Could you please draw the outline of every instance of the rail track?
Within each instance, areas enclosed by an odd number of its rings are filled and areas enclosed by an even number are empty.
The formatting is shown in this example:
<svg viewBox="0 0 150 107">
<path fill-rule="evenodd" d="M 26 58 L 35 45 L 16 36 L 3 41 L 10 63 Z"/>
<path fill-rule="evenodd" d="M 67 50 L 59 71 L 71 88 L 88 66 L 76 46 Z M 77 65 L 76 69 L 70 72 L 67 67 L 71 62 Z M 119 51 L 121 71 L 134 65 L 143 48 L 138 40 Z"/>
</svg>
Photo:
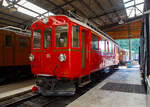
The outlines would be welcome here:
<svg viewBox="0 0 150 107">
<path fill-rule="evenodd" d="M 18 96 L 0 103 L 0 107 L 51 107 L 49 106 L 54 107 L 64 107 L 75 100 L 76 99 L 82 95 L 95 86 L 99 83 L 103 81 L 106 78 L 115 72 L 118 69 L 114 69 L 116 70 L 113 70 L 108 73 L 106 73 L 102 74 L 99 80 L 92 82 L 84 87 L 80 88 L 77 88 L 76 93 L 74 96 L 66 96 L 50 97 L 46 97 L 42 96 L 39 94 L 30 92 L 25 94 L 21 96 Z"/>
</svg>

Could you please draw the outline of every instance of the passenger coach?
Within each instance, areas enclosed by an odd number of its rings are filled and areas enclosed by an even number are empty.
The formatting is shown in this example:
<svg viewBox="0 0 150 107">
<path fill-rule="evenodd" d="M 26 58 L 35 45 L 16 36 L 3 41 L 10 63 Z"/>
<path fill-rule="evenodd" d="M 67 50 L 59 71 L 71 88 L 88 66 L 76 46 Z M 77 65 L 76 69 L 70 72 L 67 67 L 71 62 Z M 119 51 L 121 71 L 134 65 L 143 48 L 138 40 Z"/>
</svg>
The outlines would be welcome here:
<svg viewBox="0 0 150 107">
<path fill-rule="evenodd" d="M 116 67 L 119 63 L 119 46 L 115 43 L 113 39 L 101 31 L 97 31 L 92 28 L 86 24 L 74 19 L 67 16 L 51 16 L 44 19 L 38 20 L 32 24 L 31 29 L 31 54 L 29 58 L 31 62 L 32 72 L 37 77 L 36 84 L 40 92 L 44 95 L 71 95 L 75 93 L 75 87 L 76 85 L 80 86 L 84 86 L 85 84 L 90 82 L 92 74 L 98 74 L 100 70 L 110 67 Z"/>
</svg>

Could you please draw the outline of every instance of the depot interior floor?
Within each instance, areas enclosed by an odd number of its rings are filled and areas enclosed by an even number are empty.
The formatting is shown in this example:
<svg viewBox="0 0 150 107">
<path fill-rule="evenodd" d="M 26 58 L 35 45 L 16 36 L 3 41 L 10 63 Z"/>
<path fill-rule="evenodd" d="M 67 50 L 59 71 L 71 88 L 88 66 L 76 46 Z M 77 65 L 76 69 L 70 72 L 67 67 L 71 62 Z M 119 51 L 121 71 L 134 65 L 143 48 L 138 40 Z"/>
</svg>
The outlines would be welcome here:
<svg viewBox="0 0 150 107">
<path fill-rule="evenodd" d="M 140 71 L 138 66 L 136 66 L 132 68 L 121 67 L 112 75 L 102 82 L 97 85 L 97 86 L 90 90 L 82 96 L 70 104 L 69 103 L 68 107 L 145 107 L 147 106 L 145 90 L 143 85 L 141 83 Z"/>
<path fill-rule="evenodd" d="M 22 94 L 26 92 L 31 91 L 32 88 L 35 83 L 35 80 L 33 79 L 29 79 L 31 80 L 28 80 L 20 82 L 13 83 L 0 86 L 0 101 L 2 101 L 9 98 L 13 97 L 17 95 Z"/>
</svg>

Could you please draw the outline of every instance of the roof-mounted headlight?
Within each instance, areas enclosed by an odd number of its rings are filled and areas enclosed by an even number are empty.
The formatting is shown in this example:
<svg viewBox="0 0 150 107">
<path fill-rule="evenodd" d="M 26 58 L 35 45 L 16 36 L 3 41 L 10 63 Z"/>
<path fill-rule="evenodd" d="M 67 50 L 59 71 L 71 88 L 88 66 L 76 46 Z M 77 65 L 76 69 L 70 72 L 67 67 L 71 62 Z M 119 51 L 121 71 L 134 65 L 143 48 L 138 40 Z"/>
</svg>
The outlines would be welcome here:
<svg viewBox="0 0 150 107">
<path fill-rule="evenodd" d="M 44 24 L 47 24 L 48 22 L 48 18 L 44 18 L 43 21 Z"/>
<path fill-rule="evenodd" d="M 30 54 L 29 59 L 31 61 L 35 60 L 34 59 L 34 55 L 32 54 Z"/>
<path fill-rule="evenodd" d="M 61 53 L 58 58 L 60 62 L 62 62 L 66 61 L 66 55 Z"/>
</svg>

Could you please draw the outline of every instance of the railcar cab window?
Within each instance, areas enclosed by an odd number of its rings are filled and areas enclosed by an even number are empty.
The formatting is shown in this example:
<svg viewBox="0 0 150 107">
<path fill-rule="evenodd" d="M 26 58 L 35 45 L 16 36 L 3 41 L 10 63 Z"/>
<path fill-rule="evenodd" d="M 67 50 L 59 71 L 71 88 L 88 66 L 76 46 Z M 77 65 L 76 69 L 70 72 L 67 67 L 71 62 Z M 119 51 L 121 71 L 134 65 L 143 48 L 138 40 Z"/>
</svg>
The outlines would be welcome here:
<svg viewBox="0 0 150 107">
<path fill-rule="evenodd" d="M 98 50 L 98 37 L 96 35 L 92 34 L 92 50 Z"/>
<path fill-rule="evenodd" d="M 72 47 L 79 47 L 79 43 L 80 39 L 79 40 L 80 35 L 79 37 L 80 33 L 80 26 L 72 26 Z"/>
<path fill-rule="evenodd" d="M 68 28 L 67 25 L 60 25 L 62 26 L 57 26 L 55 29 L 55 43 L 56 47 L 66 47 L 67 45 L 67 32 Z"/>
<path fill-rule="evenodd" d="M 9 47 L 12 45 L 12 36 L 10 35 L 6 35 L 5 38 L 5 44 L 8 48 Z"/>
<path fill-rule="evenodd" d="M 101 52 L 104 53 L 105 51 L 105 42 L 103 38 L 102 37 L 99 41 L 99 47 Z"/>
<path fill-rule="evenodd" d="M 41 48 L 41 30 L 39 28 L 38 30 L 34 30 L 33 33 L 33 48 Z"/>
<path fill-rule="evenodd" d="M 51 28 L 45 28 L 44 33 L 44 48 L 51 48 L 52 38 L 52 33 Z"/>
</svg>

